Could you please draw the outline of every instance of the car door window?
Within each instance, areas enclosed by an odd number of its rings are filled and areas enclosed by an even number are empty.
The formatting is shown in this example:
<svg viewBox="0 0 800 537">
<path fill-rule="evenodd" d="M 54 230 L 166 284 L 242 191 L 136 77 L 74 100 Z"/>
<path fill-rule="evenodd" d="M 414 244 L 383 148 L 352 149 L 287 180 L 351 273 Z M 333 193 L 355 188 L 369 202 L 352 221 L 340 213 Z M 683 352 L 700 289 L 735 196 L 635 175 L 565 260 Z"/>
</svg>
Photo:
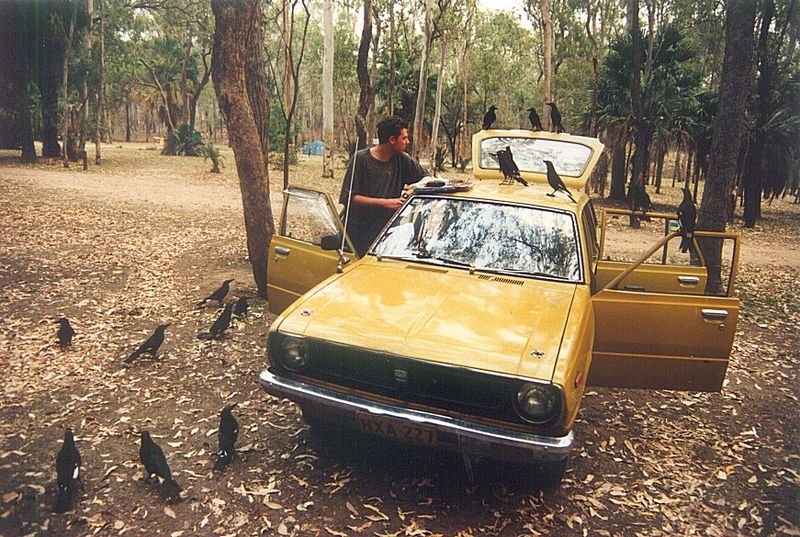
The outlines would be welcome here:
<svg viewBox="0 0 800 537">
<path fill-rule="evenodd" d="M 283 222 L 282 236 L 319 246 L 323 237 L 338 234 L 340 228 L 335 216 L 329 207 L 324 194 L 317 192 L 298 189 L 292 189 L 291 194 L 287 196 L 286 207 Z"/>
</svg>

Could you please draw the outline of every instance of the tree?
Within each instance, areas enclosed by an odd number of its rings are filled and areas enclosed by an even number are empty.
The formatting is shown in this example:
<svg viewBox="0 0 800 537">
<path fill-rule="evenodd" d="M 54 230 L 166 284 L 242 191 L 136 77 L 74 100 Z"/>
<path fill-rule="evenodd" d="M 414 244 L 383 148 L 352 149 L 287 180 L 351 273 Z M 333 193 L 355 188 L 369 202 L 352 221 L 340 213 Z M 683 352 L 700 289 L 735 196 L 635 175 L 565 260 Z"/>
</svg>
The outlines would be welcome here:
<svg viewBox="0 0 800 537">
<path fill-rule="evenodd" d="M 361 149 L 367 147 L 368 143 L 367 137 L 366 120 L 367 114 L 374 98 L 372 87 L 368 70 L 367 63 L 372 35 L 372 0 L 364 0 L 364 11 L 362 32 L 357 61 L 357 71 L 360 89 L 358 108 L 356 118 L 357 144 L 357 149 Z"/>
<path fill-rule="evenodd" d="M 95 154 L 95 165 L 101 165 L 101 150 L 100 143 L 104 96 L 105 90 L 105 25 L 105 0 L 98 0 L 98 9 L 100 13 L 99 20 L 99 39 L 98 43 L 99 53 L 99 86 L 97 92 L 97 103 L 95 113 L 95 128 L 94 132 Z"/>
<path fill-rule="evenodd" d="M 323 81 L 323 141 L 324 145 L 323 164 L 323 177 L 332 178 L 333 174 L 334 119 L 333 114 L 333 77 L 334 55 L 334 40 L 332 0 L 324 0 L 323 14 L 324 38 Z"/>
<path fill-rule="evenodd" d="M 271 209 L 266 162 L 248 93 L 246 61 L 245 56 L 255 48 L 247 40 L 261 36 L 261 9 L 260 0 L 212 0 L 212 9 L 215 19 L 214 43 L 212 58 L 212 77 L 217 97 L 230 137 L 230 144 L 233 150 L 242 194 L 243 208 L 249 258 L 259 296 L 267 299 L 267 258 L 269 242 L 275 230 L 273 214 Z"/>
<path fill-rule="evenodd" d="M 63 92 L 62 97 L 63 101 L 63 120 L 62 141 L 63 139 L 62 151 L 63 167 L 69 168 L 68 150 L 69 128 L 69 65 L 74 36 L 77 14 L 78 0 L 72 0 L 73 4 L 72 13 L 68 29 L 64 31 L 65 51 L 63 63 Z"/>
<path fill-rule="evenodd" d="M 714 123 L 714 133 L 711 147 L 710 164 L 699 212 L 698 229 L 716 231 L 725 231 L 726 210 L 732 191 L 745 113 L 752 64 L 755 12 L 755 2 L 751 0 L 729 0 L 727 7 L 725 49 L 719 94 L 718 109 Z M 721 288 L 721 255 L 722 243 L 718 240 L 704 240 L 699 243 L 708 269 L 707 291 L 717 293 Z"/>
<path fill-rule="evenodd" d="M 433 0 L 425 0 L 424 37 L 424 43 L 421 61 L 419 80 L 413 125 L 412 140 L 412 154 L 415 159 L 419 160 L 422 148 L 422 140 L 423 118 L 427 93 L 427 79 L 434 32 L 432 17 Z"/>
</svg>

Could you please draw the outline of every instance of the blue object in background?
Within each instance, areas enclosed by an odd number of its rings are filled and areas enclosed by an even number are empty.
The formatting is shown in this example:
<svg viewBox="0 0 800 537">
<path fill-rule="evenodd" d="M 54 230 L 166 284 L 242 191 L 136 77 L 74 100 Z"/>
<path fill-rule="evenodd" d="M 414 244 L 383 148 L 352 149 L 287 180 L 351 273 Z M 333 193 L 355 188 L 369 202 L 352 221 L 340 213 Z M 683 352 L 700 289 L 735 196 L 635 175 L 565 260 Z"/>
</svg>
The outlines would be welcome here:
<svg viewBox="0 0 800 537">
<path fill-rule="evenodd" d="M 322 140 L 315 140 L 308 142 L 304 143 L 303 148 L 303 154 L 311 156 L 322 156 L 324 151 L 324 144 Z"/>
</svg>

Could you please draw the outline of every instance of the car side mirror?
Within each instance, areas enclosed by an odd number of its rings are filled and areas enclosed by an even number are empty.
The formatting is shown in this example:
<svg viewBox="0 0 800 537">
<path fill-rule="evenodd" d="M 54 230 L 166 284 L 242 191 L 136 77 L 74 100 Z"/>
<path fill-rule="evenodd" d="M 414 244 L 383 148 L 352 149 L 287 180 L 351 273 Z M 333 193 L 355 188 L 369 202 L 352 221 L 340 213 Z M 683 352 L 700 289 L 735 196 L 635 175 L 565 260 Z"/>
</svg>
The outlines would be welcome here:
<svg viewBox="0 0 800 537">
<path fill-rule="evenodd" d="M 342 233 L 338 231 L 338 233 L 331 235 L 322 236 L 320 245 L 322 249 L 327 251 L 338 250 L 342 242 Z"/>
</svg>

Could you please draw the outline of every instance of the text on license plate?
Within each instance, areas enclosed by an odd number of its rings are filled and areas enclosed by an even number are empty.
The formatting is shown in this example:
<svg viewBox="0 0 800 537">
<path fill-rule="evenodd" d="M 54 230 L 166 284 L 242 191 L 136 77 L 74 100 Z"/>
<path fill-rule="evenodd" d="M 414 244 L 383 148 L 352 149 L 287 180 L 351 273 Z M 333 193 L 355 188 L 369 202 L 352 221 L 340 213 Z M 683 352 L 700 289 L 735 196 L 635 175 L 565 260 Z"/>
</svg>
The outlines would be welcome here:
<svg viewBox="0 0 800 537">
<path fill-rule="evenodd" d="M 369 414 L 364 414 L 358 413 L 357 417 L 361 430 L 367 433 L 374 434 L 425 445 L 435 445 L 436 441 L 436 431 L 431 428 L 419 425 L 396 421 L 391 419 L 376 416 Z"/>
</svg>

